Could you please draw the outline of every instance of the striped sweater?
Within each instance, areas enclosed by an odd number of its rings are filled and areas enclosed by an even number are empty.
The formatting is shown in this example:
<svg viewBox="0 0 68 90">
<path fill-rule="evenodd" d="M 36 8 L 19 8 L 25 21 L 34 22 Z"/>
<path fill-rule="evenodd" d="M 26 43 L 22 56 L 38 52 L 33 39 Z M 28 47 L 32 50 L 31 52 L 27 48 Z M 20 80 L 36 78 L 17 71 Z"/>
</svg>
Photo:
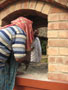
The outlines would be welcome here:
<svg viewBox="0 0 68 90">
<path fill-rule="evenodd" d="M 4 29 L 1 29 L 0 32 L 0 69 L 4 67 L 5 65 L 5 63 L 10 55 L 11 51 L 13 50 L 13 51 L 15 58 L 21 58 L 25 56 L 26 55 L 25 50 L 26 39 L 26 35 L 22 29 L 17 26 L 11 26 Z"/>
</svg>

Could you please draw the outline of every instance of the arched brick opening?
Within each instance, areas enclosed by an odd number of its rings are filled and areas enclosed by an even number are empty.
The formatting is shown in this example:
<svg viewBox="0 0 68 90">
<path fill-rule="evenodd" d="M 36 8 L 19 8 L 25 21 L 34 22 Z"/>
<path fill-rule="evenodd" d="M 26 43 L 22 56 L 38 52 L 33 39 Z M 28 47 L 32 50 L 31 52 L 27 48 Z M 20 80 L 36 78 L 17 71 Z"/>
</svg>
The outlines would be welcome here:
<svg viewBox="0 0 68 90">
<path fill-rule="evenodd" d="M 36 16 L 44 18 L 43 20 L 45 19 L 47 22 L 47 18 L 48 16 L 47 15 L 42 13 L 35 10 L 33 10 L 25 9 L 27 10 L 23 9 L 22 10 L 18 10 L 14 12 L 7 15 L 6 17 L 2 18 L 2 26 L 10 23 L 10 22 L 18 17 L 23 16 L 28 18 L 35 22 L 35 19 L 36 19 L 35 15 Z M 31 16 L 35 17 L 34 19 L 33 17 L 32 19 L 32 17 Z M 43 21 L 43 22 L 44 22 L 45 21 Z"/>
<path fill-rule="evenodd" d="M 41 24 L 40 22 L 40 26 L 41 25 L 44 26 L 42 27 L 47 26 L 48 20 L 47 20 L 48 18 L 48 14 L 51 7 L 50 4 L 47 3 L 43 1 L 37 0 L 39 1 L 35 0 L 30 0 L 30 3 L 29 0 L 21 0 L 19 1 L 18 1 L 13 4 L 12 4 L 6 8 L 1 12 L 0 17 L 2 21 L 0 22 L 2 26 L 10 23 L 10 21 L 18 17 L 19 16 L 24 16 L 29 18 L 33 17 L 37 17 L 36 16 L 40 18 L 41 16 L 42 21 L 45 21 Z M 35 25 L 34 23 L 35 26 L 39 26 L 39 25 Z M 35 22 L 34 20 L 36 19 L 32 20 Z M 46 25 L 45 23 L 46 21 Z"/>
<path fill-rule="evenodd" d="M 46 30 L 46 34 L 45 37 L 42 36 L 42 37 L 39 36 L 40 39 L 42 41 L 43 40 L 45 42 L 45 49 L 47 48 L 47 40 L 49 39 L 47 38 L 48 16 L 46 14 L 44 14 L 35 10 L 24 9 L 26 10 L 22 9 L 22 10 L 18 10 L 12 13 L 11 13 L 2 19 L 2 26 L 7 25 L 7 24 L 10 24 L 11 21 L 17 18 L 17 17 L 23 16 L 28 18 L 33 21 L 33 28 L 37 28 L 43 30 L 43 29 L 46 29 L 44 31 Z M 42 56 L 42 58 L 44 60 L 44 62 L 41 60 L 41 63 L 39 63 L 40 65 L 39 67 L 38 64 L 35 63 L 35 64 L 31 64 L 30 68 L 29 69 L 32 68 L 32 65 L 33 65 L 34 67 L 37 67 L 37 70 L 35 69 L 34 74 L 36 70 L 36 73 L 38 73 L 37 71 L 39 71 L 41 74 L 40 74 L 39 80 L 41 79 L 40 77 L 41 77 L 41 75 L 43 75 L 46 74 L 43 78 L 43 81 L 44 79 L 46 80 L 46 79 L 48 79 L 47 74 L 48 73 L 48 66 L 47 65 L 48 65 L 48 63 L 46 63 L 47 62 L 47 56 Z M 46 51 L 47 52 L 47 50 L 45 50 L 45 54 L 44 55 L 47 55 Z M 38 75 L 36 75 L 35 77 L 33 76 L 35 79 Z M 28 75 L 26 77 L 27 77 L 29 78 Z M 42 33 L 43 31 L 41 31 Z M 30 70 L 28 70 L 30 72 Z M 35 65 L 35 64 L 37 64 Z M 42 28 L 42 29 L 41 28 Z M 42 43 L 42 42 L 41 43 Z M 42 63 L 43 62 L 43 63 Z M 20 70 L 20 69 L 19 69 Z M 27 72 L 28 73 L 28 72 Z"/>
<path fill-rule="evenodd" d="M 23 12 L 25 12 L 25 9 L 26 11 L 27 9 L 30 10 L 38 11 L 38 13 L 41 13 L 47 15 L 48 15 L 49 11 L 51 7 L 51 5 L 43 1 L 37 0 L 39 1 L 35 0 L 29 0 L 31 1 L 27 0 L 21 0 L 16 2 L 15 2 L 12 4 L 11 4 L 5 8 L 5 9 L 1 11 L 0 15 L 0 19 L 2 19 L 14 12 L 16 12 L 23 9 L 24 10 Z M 30 13 L 28 12 L 27 12 L 28 15 Z M 25 13 L 23 13 L 25 14 L 27 14 Z M 38 14 L 38 15 L 39 15 L 40 14 Z"/>
</svg>

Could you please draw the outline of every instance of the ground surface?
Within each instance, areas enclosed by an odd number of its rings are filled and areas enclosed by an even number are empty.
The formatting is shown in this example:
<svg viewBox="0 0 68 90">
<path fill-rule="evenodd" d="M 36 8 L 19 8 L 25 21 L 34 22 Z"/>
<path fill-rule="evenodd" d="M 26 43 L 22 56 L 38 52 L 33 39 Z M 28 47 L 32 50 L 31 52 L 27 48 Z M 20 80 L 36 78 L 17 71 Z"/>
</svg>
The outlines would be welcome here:
<svg viewBox="0 0 68 90">
<path fill-rule="evenodd" d="M 22 74 L 18 75 L 17 76 L 25 78 L 33 79 L 38 80 L 44 80 L 44 81 L 48 79 L 47 75 L 48 77 L 48 66 L 47 61 L 43 60 L 46 58 L 42 58 L 44 59 L 39 63 L 30 63 L 29 67 L 28 67 L 27 71 L 23 70 L 25 69 L 25 67 L 22 63 L 22 66 L 17 70 L 20 72 L 22 72 Z M 43 62 L 44 61 L 46 62 Z"/>
</svg>

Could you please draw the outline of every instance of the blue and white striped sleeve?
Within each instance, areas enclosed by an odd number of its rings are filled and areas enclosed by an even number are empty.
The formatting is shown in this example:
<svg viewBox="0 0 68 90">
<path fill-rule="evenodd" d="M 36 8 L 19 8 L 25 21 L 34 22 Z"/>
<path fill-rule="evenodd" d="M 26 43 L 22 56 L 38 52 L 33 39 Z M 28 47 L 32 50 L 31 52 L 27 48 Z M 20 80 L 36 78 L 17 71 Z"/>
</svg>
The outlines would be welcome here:
<svg viewBox="0 0 68 90">
<path fill-rule="evenodd" d="M 26 46 L 25 48 L 26 42 L 26 35 L 24 33 L 20 34 L 22 33 L 16 35 L 12 45 L 12 47 L 15 58 L 21 58 L 25 56 L 26 56 Z"/>
</svg>

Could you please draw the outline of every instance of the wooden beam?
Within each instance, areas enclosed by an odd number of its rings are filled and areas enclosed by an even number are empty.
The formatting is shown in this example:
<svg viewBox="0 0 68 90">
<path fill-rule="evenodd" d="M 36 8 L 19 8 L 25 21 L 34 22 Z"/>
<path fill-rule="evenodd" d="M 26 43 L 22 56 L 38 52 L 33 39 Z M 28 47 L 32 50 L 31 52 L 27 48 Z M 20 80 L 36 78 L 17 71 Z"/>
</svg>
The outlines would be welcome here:
<svg viewBox="0 0 68 90">
<path fill-rule="evenodd" d="M 34 88 L 37 90 L 39 89 L 40 90 L 68 90 L 68 82 L 61 82 L 57 81 L 59 82 L 53 81 L 45 81 L 35 80 L 23 78 L 17 77 L 16 80 L 16 87 L 21 87 L 21 89 L 15 89 L 18 90 L 34 90 L 32 89 L 26 89 L 26 87 Z M 25 89 L 22 88 L 24 88 L 25 86 Z"/>
</svg>

